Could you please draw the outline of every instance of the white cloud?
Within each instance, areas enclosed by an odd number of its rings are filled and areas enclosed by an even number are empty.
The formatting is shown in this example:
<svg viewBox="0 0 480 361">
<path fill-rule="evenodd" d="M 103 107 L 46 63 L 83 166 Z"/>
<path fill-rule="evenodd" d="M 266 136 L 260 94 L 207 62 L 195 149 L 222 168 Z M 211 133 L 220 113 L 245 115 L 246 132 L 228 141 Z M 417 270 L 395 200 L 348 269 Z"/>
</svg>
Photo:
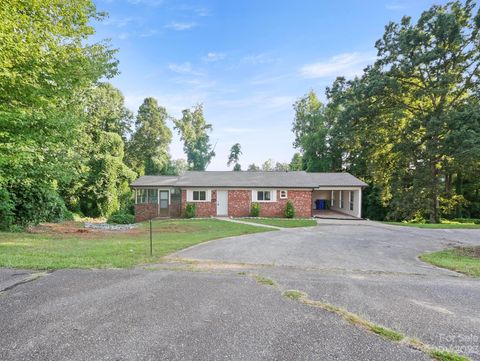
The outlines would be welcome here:
<svg viewBox="0 0 480 361">
<path fill-rule="evenodd" d="M 190 29 L 198 25 L 194 22 L 187 22 L 189 23 L 183 22 L 172 22 L 164 26 L 167 28 L 172 29 L 178 31 L 182 31 Z"/>
<path fill-rule="evenodd" d="M 101 24 L 110 26 L 114 26 L 120 28 L 122 28 L 133 23 L 139 23 L 140 19 L 136 17 L 109 17 L 102 23 Z"/>
<path fill-rule="evenodd" d="M 206 62 L 212 62 L 219 61 L 224 59 L 226 55 L 224 53 L 214 52 L 209 52 L 206 56 L 202 57 L 202 60 Z"/>
<path fill-rule="evenodd" d="M 195 11 L 196 14 L 201 17 L 209 16 L 210 14 L 210 10 L 206 8 L 197 8 Z"/>
<path fill-rule="evenodd" d="M 194 69 L 190 62 L 186 62 L 182 63 L 171 63 L 168 65 L 168 69 L 173 72 L 180 74 L 188 74 L 198 76 L 203 76 L 206 74 L 202 71 L 197 69 Z"/>
<path fill-rule="evenodd" d="M 178 73 L 183 73 L 181 74 L 189 73 L 192 71 L 192 67 L 190 63 L 191 62 L 183 62 L 185 63 L 177 64 L 173 63 L 169 64 L 168 68 L 172 71 Z"/>
<path fill-rule="evenodd" d="M 355 52 L 351 53 L 345 53 L 334 56 L 325 61 L 304 65 L 300 70 L 301 75 L 306 78 L 320 78 L 340 76 L 352 77 L 356 75 L 360 75 L 366 66 L 374 61 L 375 56 L 370 53 L 364 53 Z"/>
<path fill-rule="evenodd" d="M 172 8 L 175 10 L 177 10 L 182 12 L 186 12 L 190 14 L 195 15 L 199 17 L 203 17 L 210 16 L 211 12 L 209 8 L 201 6 L 189 5 L 184 4 L 182 5 L 177 5 Z"/>
</svg>

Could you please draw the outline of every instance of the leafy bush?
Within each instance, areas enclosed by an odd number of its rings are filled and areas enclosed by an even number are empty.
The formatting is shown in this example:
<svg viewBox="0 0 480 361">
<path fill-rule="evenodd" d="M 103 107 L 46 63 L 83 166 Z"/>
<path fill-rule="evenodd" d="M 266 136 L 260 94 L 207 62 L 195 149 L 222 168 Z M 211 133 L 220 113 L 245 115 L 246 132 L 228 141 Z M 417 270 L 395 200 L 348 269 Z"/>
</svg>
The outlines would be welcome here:
<svg viewBox="0 0 480 361">
<path fill-rule="evenodd" d="M 476 218 L 456 218 L 452 219 L 453 222 L 464 223 L 469 223 L 480 224 L 480 219 Z"/>
<path fill-rule="evenodd" d="M 6 231 L 10 230 L 14 222 L 14 214 L 13 212 L 14 208 L 14 204 L 12 200 L 8 191 L 4 188 L 0 188 L 0 230 Z"/>
<path fill-rule="evenodd" d="M 17 184 L 8 189 L 12 201 L 15 207 L 13 211 L 16 223 L 22 226 L 26 226 L 30 224 L 37 224 L 41 222 L 55 222 L 74 219 L 72 213 L 68 211 L 63 200 L 59 195 L 56 189 L 46 184 Z"/>
<path fill-rule="evenodd" d="M 287 201 L 284 211 L 284 214 L 286 218 L 294 218 L 295 212 L 294 206 L 292 202 L 291 201 Z"/>
<path fill-rule="evenodd" d="M 258 203 L 252 203 L 251 206 L 250 212 L 250 216 L 254 217 L 258 217 L 260 214 L 260 204 Z"/>
<path fill-rule="evenodd" d="M 134 216 L 132 214 L 122 213 L 117 213 L 113 214 L 108 218 L 107 223 L 116 224 L 131 224 L 135 222 Z"/>
<path fill-rule="evenodd" d="M 185 214 L 186 218 L 194 218 L 196 215 L 196 204 L 194 203 L 187 203 L 186 205 Z"/>
</svg>

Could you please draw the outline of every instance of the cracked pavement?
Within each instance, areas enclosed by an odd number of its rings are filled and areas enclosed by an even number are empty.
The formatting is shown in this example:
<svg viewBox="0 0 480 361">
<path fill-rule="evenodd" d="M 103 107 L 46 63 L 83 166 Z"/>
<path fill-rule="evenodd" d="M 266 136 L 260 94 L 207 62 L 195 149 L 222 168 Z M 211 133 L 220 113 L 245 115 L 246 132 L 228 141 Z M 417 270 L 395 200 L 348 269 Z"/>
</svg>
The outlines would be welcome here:
<svg viewBox="0 0 480 361">
<path fill-rule="evenodd" d="M 337 315 L 281 297 L 282 290 L 295 289 L 306 292 L 311 299 L 321 300 L 355 313 L 369 320 L 441 348 L 446 347 L 480 360 L 480 281 L 424 264 L 416 258 L 420 253 L 442 249 L 453 244 L 480 244 L 480 230 L 427 230 L 390 226 L 372 222 L 325 221 L 317 227 L 284 230 L 223 239 L 198 245 L 172 255 L 176 262 L 128 270 L 62 270 L 33 277 L 29 271 L 0 269 L 0 293 L 0 360 L 207 360 L 428 360 L 427 355 L 399 343 L 393 343 L 347 322 Z M 258 274 L 273 279 L 278 286 L 274 287 L 259 284 L 245 274 Z M 202 263 L 182 263 L 181 259 L 195 259 Z"/>
</svg>

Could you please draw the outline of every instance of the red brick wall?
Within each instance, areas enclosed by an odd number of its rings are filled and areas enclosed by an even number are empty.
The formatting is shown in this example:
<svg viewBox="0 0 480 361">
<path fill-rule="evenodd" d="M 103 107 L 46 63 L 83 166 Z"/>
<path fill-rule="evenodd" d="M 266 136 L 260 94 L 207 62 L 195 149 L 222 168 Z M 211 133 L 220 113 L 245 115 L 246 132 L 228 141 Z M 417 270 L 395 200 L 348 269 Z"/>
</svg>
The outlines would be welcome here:
<svg viewBox="0 0 480 361">
<path fill-rule="evenodd" d="M 293 202 L 295 209 L 295 217 L 312 217 L 312 191 L 288 190 L 288 198 Z"/>
<path fill-rule="evenodd" d="M 188 202 L 191 203 L 196 203 L 196 217 L 205 217 L 216 216 L 216 191 L 212 189 L 211 196 L 211 202 Z M 181 215 L 185 217 L 185 210 L 187 201 L 187 194 L 186 190 L 182 190 L 182 210 Z"/>
<path fill-rule="evenodd" d="M 250 215 L 251 199 L 252 190 L 229 190 L 228 197 L 228 215 L 234 217 L 246 217 Z"/>
<path fill-rule="evenodd" d="M 311 191 L 292 190 L 288 190 L 288 199 L 280 199 L 280 191 L 277 191 L 277 202 L 260 202 L 260 216 L 265 217 L 284 217 L 284 210 L 288 200 L 292 201 L 295 209 L 295 217 L 312 217 L 311 201 Z M 229 203 L 228 208 L 229 216 L 238 217 L 245 217 L 250 215 L 252 190 L 229 190 Z"/>
<path fill-rule="evenodd" d="M 154 218 L 158 216 L 158 204 L 150 204 L 144 203 L 146 204 L 136 204 L 135 207 L 135 222 L 140 222 Z"/>
<path fill-rule="evenodd" d="M 181 203 L 171 203 L 170 206 L 170 217 L 173 218 L 177 218 L 181 217 L 182 213 L 182 207 Z"/>
<path fill-rule="evenodd" d="M 312 217 L 312 192 L 307 190 L 288 190 L 288 199 L 280 199 L 280 191 L 277 191 L 277 202 L 260 202 L 260 216 L 265 217 L 284 217 L 284 213 L 285 206 L 288 200 L 293 202 L 295 210 L 295 217 Z M 228 201 L 228 215 L 234 217 L 245 217 L 250 215 L 251 201 L 252 190 L 229 190 Z M 216 208 L 216 191 L 212 189 L 211 202 L 196 202 L 197 213 L 197 217 L 205 217 L 216 216 L 217 212 Z M 137 204 L 135 207 L 135 218 L 136 222 L 147 220 L 151 217 L 157 217 L 158 205 L 154 204 Z M 172 217 L 180 216 L 185 216 L 186 198 L 186 190 L 182 190 L 181 203 L 181 213 L 177 213 L 173 206 L 170 213 Z"/>
<path fill-rule="evenodd" d="M 293 190 L 288 190 L 288 199 L 280 199 L 280 191 L 277 191 L 277 202 L 259 202 L 260 206 L 260 216 L 265 217 L 284 217 L 284 211 L 287 201 L 289 200 L 293 203 L 295 211 L 295 217 L 312 217 L 311 195 L 311 191 Z"/>
</svg>

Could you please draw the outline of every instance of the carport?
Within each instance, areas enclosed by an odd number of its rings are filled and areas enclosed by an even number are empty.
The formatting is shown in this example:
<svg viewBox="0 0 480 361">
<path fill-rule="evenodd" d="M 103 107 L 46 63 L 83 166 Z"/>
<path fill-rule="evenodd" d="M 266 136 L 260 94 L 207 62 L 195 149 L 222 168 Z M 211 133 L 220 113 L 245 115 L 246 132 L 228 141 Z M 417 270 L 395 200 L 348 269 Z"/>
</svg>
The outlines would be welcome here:
<svg viewBox="0 0 480 361">
<path fill-rule="evenodd" d="M 362 187 L 318 187 L 312 191 L 312 212 L 314 217 L 323 218 L 361 218 Z"/>
</svg>

